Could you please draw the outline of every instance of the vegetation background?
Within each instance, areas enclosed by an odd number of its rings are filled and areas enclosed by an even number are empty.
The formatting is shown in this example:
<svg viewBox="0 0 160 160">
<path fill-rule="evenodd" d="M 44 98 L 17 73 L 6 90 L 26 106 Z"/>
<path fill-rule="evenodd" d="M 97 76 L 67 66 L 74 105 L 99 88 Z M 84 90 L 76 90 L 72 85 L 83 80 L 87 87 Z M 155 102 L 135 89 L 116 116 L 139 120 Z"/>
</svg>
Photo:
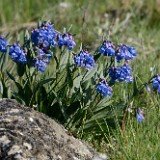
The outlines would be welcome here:
<svg viewBox="0 0 160 160">
<path fill-rule="evenodd" d="M 160 23 L 160 0 L 118 0 L 80 0 L 78 1 L 72 0 L 17 0 L 13 1 L 9 0 L 0 0 L 0 34 L 8 34 L 8 37 L 12 37 L 13 42 L 22 33 L 25 28 L 30 29 L 37 26 L 37 20 L 51 20 L 59 31 L 63 31 L 64 28 L 71 28 L 72 33 L 76 34 L 75 39 L 77 44 L 83 43 L 89 50 L 96 50 L 97 46 L 101 43 L 103 37 L 108 37 L 110 34 L 110 38 L 117 43 L 125 43 L 136 47 L 138 56 L 137 57 L 132 64 L 134 75 L 136 78 L 138 86 L 148 81 L 154 74 L 158 74 L 160 71 Z M 153 92 L 149 93 L 144 89 L 138 96 L 133 98 L 128 105 L 143 108 L 145 115 L 145 121 L 138 125 L 133 115 L 127 114 L 124 129 L 117 122 L 115 128 L 108 129 L 108 123 L 104 126 L 96 120 L 94 121 L 95 127 L 98 127 L 101 132 L 94 132 L 86 130 L 82 132 L 78 132 L 71 127 L 68 128 L 76 134 L 78 137 L 86 140 L 100 151 L 107 153 L 110 159 L 121 160 L 160 160 L 160 140 L 160 126 L 159 122 L 160 118 L 160 113 L 159 109 L 160 105 L 159 95 Z M 115 89 L 113 99 L 116 105 L 113 105 L 114 111 L 114 118 L 116 123 L 117 111 L 123 106 L 124 102 L 127 98 L 123 96 L 124 91 L 121 91 L 119 88 L 125 87 L 121 84 L 115 88 Z M 85 123 L 84 118 L 83 121 Z"/>
</svg>

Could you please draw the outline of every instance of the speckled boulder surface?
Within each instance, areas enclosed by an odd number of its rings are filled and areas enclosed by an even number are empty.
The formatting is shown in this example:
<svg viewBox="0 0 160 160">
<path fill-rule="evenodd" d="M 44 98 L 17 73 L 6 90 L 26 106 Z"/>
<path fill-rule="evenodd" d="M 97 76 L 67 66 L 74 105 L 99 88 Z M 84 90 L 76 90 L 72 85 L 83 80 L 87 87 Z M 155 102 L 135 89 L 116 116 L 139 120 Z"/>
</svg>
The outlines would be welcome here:
<svg viewBox="0 0 160 160">
<path fill-rule="evenodd" d="M 63 129 L 65 128 L 59 124 L 52 119 L 47 116 L 32 109 L 19 104 L 16 101 L 8 99 L 4 99 L 0 101 L 0 160 L 12 160 L 16 159 L 21 160 L 89 160 L 93 159 L 95 152 L 87 145 L 83 143 L 79 140 L 67 134 L 67 130 Z"/>
</svg>

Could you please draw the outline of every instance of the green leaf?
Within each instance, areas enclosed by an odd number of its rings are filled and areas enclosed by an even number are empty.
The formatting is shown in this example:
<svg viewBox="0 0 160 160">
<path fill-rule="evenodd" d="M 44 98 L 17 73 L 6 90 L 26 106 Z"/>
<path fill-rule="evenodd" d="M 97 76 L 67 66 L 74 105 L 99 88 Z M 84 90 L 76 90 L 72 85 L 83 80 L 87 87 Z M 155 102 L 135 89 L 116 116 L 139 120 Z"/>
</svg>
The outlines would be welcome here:
<svg viewBox="0 0 160 160">
<path fill-rule="evenodd" d="M 96 61 L 100 58 L 101 54 L 102 53 L 97 53 L 99 54 L 94 55 L 94 60 Z"/>
<path fill-rule="evenodd" d="M 139 90 L 138 90 L 137 77 L 134 77 L 133 86 L 133 96 L 136 96 L 138 94 Z"/>
<path fill-rule="evenodd" d="M 21 77 L 24 75 L 24 74 L 26 70 L 26 65 L 21 63 L 17 63 L 17 72 L 20 78 Z"/>
<path fill-rule="evenodd" d="M 3 73 L 5 71 L 8 66 L 9 62 L 8 64 L 8 59 L 9 55 L 6 53 L 7 54 L 3 53 L 0 58 L 0 69 Z"/>
<path fill-rule="evenodd" d="M 56 98 L 60 108 L 62 114 L 65 120 L 67 119 L 67 115 L 65 111 L 65 109 L 63 105 L 61 100 L 58 95 L 53 89 L 52 92 L 55 97 Z"/>
<path fill-rule="evenodd" d="M 6 72 L 9 78 L 15 82 L 16 81 L 14 77 L 13 78 L 12 74 L 10 74 L 7 70 Z"/>
<path fill-rule="evenodd" d="M 86 81 L 90 79 L 94 76 L 97 71 L 97 67 L 96 67 L 92 69 L 88 71 L 88 72 L 85 76 L 83 80 Z"/>
<path fill-rule="evenodd" d="M 64 69 L 66 66 L 68 62 L 68 58 L 69 54 L 63 54 L 60 62 L 61 69 Z"/>
<path fill-rule="evenodd" d="M 30 35 L 27 29 L 25 32 L 24 39 L 24 43 L 28 42 L 30 39 Z"/>
<path fill-rule="evenodd" d="M 47 78 L 49 79 L 42 80 L 36 85 L 41 86 L 47 83 L 52 82 L 56 80 L 55 78 Z"/>
<path fill-rule="evenodd" d="M 4 62 L 4 58 L 5 54 L 3 53 L 1 53 L 0 60 L 0 69 L 2 72 L 2 67 Z"/>
<path fill-rule="evenodd" d="M 3 85 L 1 81 L 0 82 L 0 92 L 3 96 Z"/>
<path fill-rule="evenodd" d="M 104 97 L 96 106 L 97 108 L 106 106 L 110 105 L 113 101 L 114 100 L 109 100 L 109 97 Z"/>
<path fill-rule="evenodd" d="M 59 69 L 59 65 L 60 65 L 57 57 L 54 52 L 53 55 L 53 56 L 56 62 L 56 69 Z"/>
</svg>

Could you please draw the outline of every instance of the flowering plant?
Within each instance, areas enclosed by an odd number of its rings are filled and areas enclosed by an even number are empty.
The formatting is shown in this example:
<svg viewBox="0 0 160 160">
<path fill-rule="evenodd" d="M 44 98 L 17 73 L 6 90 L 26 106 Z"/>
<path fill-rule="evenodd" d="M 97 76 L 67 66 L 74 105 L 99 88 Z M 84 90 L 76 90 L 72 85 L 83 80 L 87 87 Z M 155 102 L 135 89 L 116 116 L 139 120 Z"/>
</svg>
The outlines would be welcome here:
<svg viewBox="0 0 160 160">
<path fill-rule="evenodd" d="M 126 90 L 131 95 L 127 100 L 125 95 L 121 114 L 118 116 L 121 118 L 129 105 L 129 104 L 133 103 L 133 97 L 137 95 L 136 92 L 138 89 L 136 84 L 136 80 L 132 74 L 132 70 L 130 63 L 137 55 L 135 48 L 125 44 L 121 44 L 117 46 L 111 41 L 105 40 L 99 45 L 97 50 L 94 52 L 81 47 L 77 49 L 74 35 L 68 32 L 61 33 L 55 29 L 51 22 L 45 21 L 36 28 L 34 28 L 30 33 L 26 30 L 23 44 L 16 42 L 10 45 L 5 36 L 0 37 L 1 66 L 1 82 L 2 86 L 1 93 L 2 97 L 8 97 L 16 99 L 20 102 L 25 104 L 47 114 L 48 115 L 56 118 L 63 123 L 69 128 L 74 130 L 79 133 L 82 133 L 83 131 L 90 132 L 95 124 L 94 122 L 98 120 L 97 125 L 105 120 L 108 123 L 114 119 L 113 112 L 113 106 L 121 106 L 120 102 L 113 101 L 113 97 L 117 94 L 113 91 L 117 84 L 124 84 L 126 88 L 129 84 L 134 83 L 133 88 Z M 148 84 L 152 83 L 152 90 L 160 92 L 160 79 L 158 74 L 148 82 L 144 84 L 149 89 Z M 136 113 L 137 122 L 145 120 L 140 109 Z M 94 127 L 99 131 L 100 127 Z M 11 62 L 6 65 L 7 60 Z M 14 82 L 15 86 L 11 86 Z"/>
</svg>

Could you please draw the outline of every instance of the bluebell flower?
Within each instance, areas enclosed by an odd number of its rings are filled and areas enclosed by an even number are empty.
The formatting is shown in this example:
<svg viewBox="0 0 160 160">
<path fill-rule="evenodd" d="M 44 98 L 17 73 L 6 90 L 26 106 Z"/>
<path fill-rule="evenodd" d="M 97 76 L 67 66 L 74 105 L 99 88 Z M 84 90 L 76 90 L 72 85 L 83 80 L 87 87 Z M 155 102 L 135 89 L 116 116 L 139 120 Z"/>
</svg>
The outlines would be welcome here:
<svg viewBox="0 0 160 160">
<path fill-rule="evenodd" d="M 21 48 L 19 43 L 14 43 L 14 44 L 10 46 L 9 50 L 9 54 L 11 57 L 15 62 L 24 63 L 24 64 L 27 63 L 27 60 L 25 51 Z"/>
<path fill-rule="evenodd" d="M 61 46 L 65 46 L 69 49 L 67 50 L 72 50 L 76 45 L 75 41 L 74 40 L 73 35 L 69 34 L 70 33 L 66 33 L 62 35 L 60 33 L 58 36 L 58 45 L 61 49 L 63 47 Z"/>
<path fill-rule="evenodd" d="M 150 87 L 146 84 L 145 85 L 147 92 L 151 92 L 151 91 Z"/>
<path fill-rule="evenodd" d="M 38 54 L 34 62 L 34 66 L 38 69 L 39 72 L 44 72 L 47 66 L 47 64 L 49 64 L 51 57 L 52 59 L 52 54 L 46 49 L 41 49 L 37 47 L 35 49 L 37 50 Z"/>
<path fill-rule="evenodd" d="M 105 40 L 101 46 L 100 45 L 99 52 L 101 53 L 105 56 L 115 56 L 115 47 L 111 41 L 109 41 Z"/>
<path fill-rule="evenodd" d="M 139 107 L 136 112 L 136 118 L 138 123 L 142 122 L 144 119 L 143 113 L 144 113 Z"/>
<path fill-rule="evenodd" d="M 42 48 L 49 48 L 51 46 L 56 46 L 57 44 L 56 40 L 57 34 L 57 33 L 54 29 L 52 24 L 49 22 L 43 22 L 41 26 L 37 29 L 33 29 L 31 33 L 31 39 L 34 44 L 35 45 Z"/>
<path fill-rule="evenodd" d="M 34 65 L 37 69 L 39 72 L 44 72 L 46 69 L 47 64 L 46 63 L 43 59 L 36 59 Z"/>
<path fill-rule="evenodd" d="M 37 47 L 36 46 L 36 50 L 38 51 L 39 56 L 45 56 L 45 52 L 41 49 Z"/>
<path fill-rule="evenodd" d="M 45 57 L 52 58 L 53 57 L 51 52 L 47 49 L 43 48 L 42 49 L 37 47 L 34 49 L 38 52 L 38 56 L 41 57 Z"/>
<path fill-rule="evenodd" d="M 133 80 L 132 73 L 131 75 L 132 70 L 131 67 L 130 67 L 126 64 L 122 65 L 124 66 L 119 66 L 115 68 L 114 67 L 109 70 L 109 75 L 111 78 L 111 80 L 114 84 L 116 80 L 120 82 L 125 81 L 126 81 L 126 83 L 132 82 Z"/>
<path fill-rule="evenodd" d="M 0 36 L 0 52 L 5 53 L 7 52 L 7 47 L 8 43 L 5 38 L 5 36 Z"/>
<path fill-rule="evenodd" d="M 109 86 L 106 81 L 105 79 L 101 79 L 96 88 L 96 91 L 102 95 L 102 96 L 106 96 L 110 97 L 112 94 L 112 88 L 110 87 Z"/>
<path fill-rule="evenodd" d="M 79 54 L 74 57 L 75 64 L 76 64 L 80 67 L 86 67 L 87 70 L 89 70 L 93 68 L 94 66 L 95 68 L 95 62 L 93 56 L 89 55 L 88 51 L 86 50 L 81 50 Z"/>
<path fill-rule="evenodd" d="M 154 79 L 153 77 L 152 84 L 152 90 L 154 91 L 158 91 L 159 95 L 160 93 L 160 75 L 157 75 Z"/>
<path fill-rule="evenodd" d="M 134 58 L 134 56 L 135 58 L 137 54 L 136 53 L 136 49 L 133 47 L 122 44 L 123 45 L 120 45 L 116 53 L 116 57 L 118 62 L 120 62 L 120 60 L 125 59 L 126 60 L 130 60 Z"/>
</svg>

